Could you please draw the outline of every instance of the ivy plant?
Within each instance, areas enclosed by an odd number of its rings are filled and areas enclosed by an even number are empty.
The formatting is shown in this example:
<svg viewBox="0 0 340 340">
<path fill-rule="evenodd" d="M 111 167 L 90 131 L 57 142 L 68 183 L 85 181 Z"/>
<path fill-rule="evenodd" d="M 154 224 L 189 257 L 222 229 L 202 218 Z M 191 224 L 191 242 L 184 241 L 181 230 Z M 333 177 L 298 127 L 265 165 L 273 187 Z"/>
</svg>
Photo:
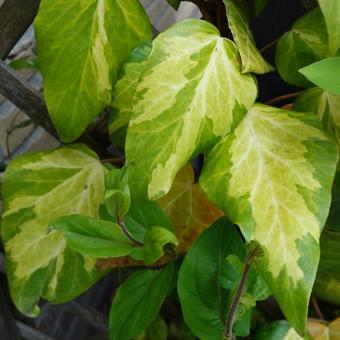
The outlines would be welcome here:
<svg viewBox="0 0 340 340">
<path fill-rule="evenodd" d="M 340 139 L 340 2 L 336 0 L 309 1 L 304 14 L 277 40 L 260 51 L 250 27 L 270 2 L 265 0 L 195 0 L 203 17 L 184 20 L 153 36 L 149 18 L 138 0 L 42 0 L 35 24 L 37 60 L 44 84 L 44 96 L 50 117 L 64 145 L 56 150 L 20 155 L 9 163 L 3 177 L 2 191 L 4 203 L 1 225 L 10 293 L 17 310 L 30 317 L 38 316 L 40 298 L 56 304 L 70 301 L 117 267 L 131 267 L 130 275 L 117 289 L 113 299 L 109 318 L 110 340 L 147 339 L 166 339 L 168 335 L 180 339 L 218 340 L 252 336 L 256 339 L 302 339 L 308 337 L 307 324 L 311 294 L 325 301 L 340 305 L 340 248 L 338 150 Z M 123 157 L 108 159 L 77 140 L 99 115 L 107 121 L 107 136 Z M 258 75 L 276 71 L 284 82 L 300 90 L 262 103 L 258 99 L 263 78 Z M 256 324 L 259 317 L 258 300 L 264 302 L 275 299 L 286 320 Z M 180 306 L 175 322 L 164 311 L 169 306 Z M 275 63 L 264 59 L 264 51 L 275 46 Z M 182 5 L 180 0 L 167 0 L 176 11 Z M 292 100 L 284 108 L 279 105 L 281 99 Z"/>
</svg>

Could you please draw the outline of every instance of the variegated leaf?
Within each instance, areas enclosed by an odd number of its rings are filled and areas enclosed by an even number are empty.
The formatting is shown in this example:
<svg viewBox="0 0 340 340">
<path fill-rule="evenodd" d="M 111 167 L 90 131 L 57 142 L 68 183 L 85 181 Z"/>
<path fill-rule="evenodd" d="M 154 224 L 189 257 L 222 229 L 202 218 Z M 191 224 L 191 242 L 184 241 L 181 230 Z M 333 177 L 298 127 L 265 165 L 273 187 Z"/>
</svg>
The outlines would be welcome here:
<svg viewBox="0 0 340 340">
<path fill-rule="evenodd" d="M 146 44 L 135 49 L 128 60 L 124 65 L 122 71 L 121 71 L 114 89 L 112 108 L 112 112 L 110 116 L 109 129 L 110 138 L 113 143 L 117 145 L 124 145 L 124 141 L 126 136 L 126 129 L 132 113 L 132 105 L 140 75 L 145 66 L 146 62 L 151 50 L 151 44 Z"/>
<path fill-rule="evenodd" d="M 324 16 L 326 24 L 329 37 L 329 45 L 328 56 L 335 56 L 340 48 L 340 27 L 339 23 L 340 9 L 340 1 L 336 0 L 318 0 L 319 5 Z"/>
<path fill-rule="evenodd" d="M 63 233 L 58 231 L 49 232 L 48 225 L 57 218 L 66 215 L 77 213 L 93 217 L 98 215 L 99 206 L 103 199 L 104 191 L 104 169 L 94 153 L 83 145 L 76 145 L 51 151 L 42 152 L 21 156 L 11 162 L 5 173 L 3 181 L 4 213 L 2 217 L 1 232 L 5 247 L 6 255 L 6 265 L 10 290 L 14 302 L 19 310 L 27 315 L 34 316 L 40 312 L 37 306 L 40 296 L 54 303 L 64 302 L 73 298 L 87 289 L 103 275 L 95 267 L 96 259 L 82 256 L 67 248 Z"/>
<path fill-rule="evenodd" d="M 133 114 L 129 124 L 126 143 L 126 153 L 128 161 L 133 161 L 129 177 L 132 192 L 137 199 L 147 196 L 152 199 L 157 199 L 168 192 L 177 172 L 196 154 L 210 147 L 222 136 L 235 127 L 255 100 L 257 93 L 256 84 L 252 76 L 241 74 L 237 47 L 230 41 L 221 37 L 217 29 L 209 23 L 195 19 L 190 19 L 176 25 L 159 35 L 154 41 L 151 53 L 136 90 L 133 106 Z"/>
<path fill-rule="evenodd" d="M 242 72 L 245 73 L 251 72 L 255 73 L 262 74 L 272 71 L 273 67 L 267 62 L 266 62 L 257 48 L 255 42 L 253 35 L 249 28 L 249 20 L 245 5 L 246 4 L 238 0 L 224 0 L 228 19 L 229 27 L 233 35 L 236 44 L 239 50 L 242 62 Z"/>
<path fill-rule="evenodd" d="M 315 87 L 308 90 L 302 93 L 296 100 L 294 104 L 294 110 L 302 112 L 312 112 L 316 114 L 320 119 L 324 128 L 330 135 L 335 136 L 339 145 L 340 141 L 340 97 L 332 94 L 319 88 Z"/>
<path fill-rule="evenodd" d="M 288 320 L 300 334 L 304 334 L 309 299 L 316 273 L 319 257 L 319 237 L 328 214 L 331 197 L 331 188 L 338 158 L 337 145 L 323 132 L 318 118 L 314 115 L 283 110 L 257 104 L 249 112 L 237 128 L 217 145 L 210 153 L 203 170 L 200 183 L 210 199 L 222 208 L 232 222 L 239 225 L 247 241 L 256 240 L 261 246 L 265 255 L 257 260 L 259 266 L 269 287 L 274 294 Z"/>
<path fill-rule="evenodd" d="M 112 85 L 115 81 L 118 71 L 123 63 L 135 47 L 151 39 L 151 26 L 143 9 L 138 0 L 42 0 L 37 18 L 35 22 L 39 63 L 44 80 L 44 94 L 51 118 L 62 140 L 66 142 L 70 142 L 76 139 L 102 110 L 111 103 Z"/>
<path fill-rule="evenodd" d="M 194 182 L 194 172 L 192 166 L 188 165 L 179 172 L 176 177 L 168 194 L 161 198 L 158 202 L 159 204 L 171 219 L 174 226 L 175 232 L 179 240 L 178 252 L 182 254 L 186 253 L 195 239 L 207 228 L 215 221 L 224 214 L 210 202 L 203 191 L 200 187 L 199 184 Z"/>
</svg>

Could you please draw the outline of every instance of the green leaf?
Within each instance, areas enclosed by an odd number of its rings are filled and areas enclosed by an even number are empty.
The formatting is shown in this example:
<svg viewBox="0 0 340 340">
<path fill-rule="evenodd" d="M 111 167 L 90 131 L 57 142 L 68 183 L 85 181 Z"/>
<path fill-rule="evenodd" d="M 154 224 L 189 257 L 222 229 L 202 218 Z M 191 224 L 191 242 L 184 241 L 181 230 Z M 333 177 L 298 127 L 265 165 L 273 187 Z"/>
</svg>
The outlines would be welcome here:
<svg viewBox="0 0 340 340">
<path fill-rule="evenodd" d="M 129 254 L 135 249 L 135 245 L 131 243 L 131 242 L 116 223 L 91 218 L 76 214 L 59 218 L 51 223 L 50 224 L 51 230 L 58 230 L 63 232 L 68 246 L 75 251 L 83 255 L 92 256 L 99 258 L 127 256 Z"/>
<path fill-rule="evenodd" d="M 328 230 L 336 231 L 340 232 L 340 217 L 339 219 L 340 213 L 340 193 L 339 189 L 335 186 L 334 185 L 332 192 L 332 201 L 330 210 L 326 224 Z"/>
<path fill-rule="evenodd" d="M 105 201 L 105 205 L 108 213 L 112 216 L 115 222 L 120 222 L 123 218 L 128 212 L 130 208 L 131 202 L 130 191 L 128 183 L 128 171 L 126 167 L 121 168 L 123 169 L 112 169 L 109 173 L 106 178 L 106 189 L 104 197 Z"/>
<path fill-rule="evenodd" d="M 238 0 L 224 0 L 229 26 L 234 38 L 236 44 L 239 50 L 242 62 L 242 73 L 246 73 L 250 72 L 262 74 L 272 71 L 273 67 L 268 63 L 266 62 L 257 48 L 255 42 L 253 35 L 249 28 L 249 20 L 245 3 Z"/>
<path fill-rule="evenodd" d="M 110 340 L 115 340 L 130 339 L 139 335 L 156 319 L 159 311 L 168 293 L 171 286 L 174 273 L 174 265 L 170 264 L 161 270 L 141 270 L 136 272 L 127 279 L 118 289 L 112 304 L 110 314 Z"/>
<path fill-rule="evenodd" d="M 40 6 L 39 12 L 35 22 L 39 63 L 44 80 L 44 94 L 51 118 L 61 139 L 65 142 L 70 142 L 76 139 L 102 110 L 111 103 L 112 86 L 115 82 L 119 69 L 134 48 L 141 44 L 151 40 L 151 26 L 143 8 L 137 0 L 124 1 L 120 0 L 42 0 Z"/>
<path fill-rule="evenodd" d="M 167 229 L 172 232 L 174 231 L 171 221 L 161 208 L 154 202 L 146 201 L 142 201 L 144 202 L 133 203 L 128 214 L 125 218 L 124 221 L 126 225 L 129 230 L 138 241 L 143 242 L 148 230 L 154 226 L 160 226 Z"/>
<path fill-rule="evenodd" d="M 314 293 L 319 297 L 324 300 L 334 304 L 340 305 L 340 270 L 339 266 L 340 250 L 340 232 L 337 232 L 328 230 L 324 230 L 322 234 L 320 242 L 321 250 L 321 256 L 319 266 L 315 283 L 314 288 Z"/>
<path fill-rule="evenodd" d="M 176 10 L 178 9 L 182 0 L 167 0 L 168 3 Z"/>
<path fill-rule="evenodd" d="M 324 16 L 328 32 L 329 38 L 329 47 L 328 56 L 335 56 L 340 48 L 340 27 L 339 23 L 340 11 L 340 2 L 337 0 L 318 0 L 319 5 Z"/>
<path fill-rule="evenodd" d="M 269 0 L 254 0 L 254 15 L 257 16 L 261 14 L 261 13 L 267 5 Z"/>
<path fill-rule="evenodd" d="M 147 44 L 136 48 L 123 66 L 122 70 L 119 75 L 118 79 L 113 92 L 112 111 L 110 115 L 109 132 L 111 141 L 116 145 L 123 146 L 125 141 L 127 126 L 132 113 L 132 105 L 139 79 L 145 67 L 146 61 L 151 51 L 151 44 Z"/>
<path fill-rule="evenodd" d="M 313 86 L 298 70 L 317 61 L 326 57 L 328 48 L 328 36 L 326 26 L 321 12 L 319 8 L 315 8 L 297 20 L 290 31 L 285 33 L 280 39 L 277 45 L 275 61 L 279 73 L 283 80 L 292 85 L 309 88 Z"/>
<path fill-rule="evenodd" d="M 54 303 L 61 303 L 72 299 L 86 290 L 103 275 L 95 269 L 96 258 L 84 257 L 66 247 L 66 242 L 62 232 L 55 231 L 48 233 L 48 225 L 59 217 L 76 213 L 97 217 L 99 206 L 103 199 L 105 170 L 95 154 L 84 145 L 75 145 L 55 150 L 23 155 L 12 161 L 5 172 L 3 182 L 4 213 L 2 217 L 1 232 L 5 247 L 6 255 L 6 264 L 10 290 L 13 301 L 19 310 L 23 313 L 30 316 L 35 316 L 40 312 L 37 306 L 40 296 Z"/>
<path fill-rule="evenodd" d="M 291 329 L 291 327 L 287 321 L 276 321 L 269 324 L 264 325 L 256 334 L 253 340 L 303 340 L 303 338 L 298 335 L 292 327 Z"/>
<path fill-rule="evenodd" d="M 335 136 L 340 145 L 340 118 L 339 114 L 340 110 L 340 96 L 336 96 L 319 88 L 315 87 L 307 90 L 298 96 L 294 104 L 294 110 L 301 112 L 311 112 L 316 114 L 320 119 L 322 123 L 323 127 L 331 136 Z"/>
<path fill-rule="evenodd" d="M 265 255 L 257 260 L 258 267 L 262 272 L 266 281 L 276 298 L 283 312 L 293 327 L 300 333 L 304 334 L 309 299 L 317 268 L 319 257 L 319 237 L 329 210 L 331 189 L 338 158 L 338 151 L 335 143 L 324 134 L 318 118 L 314 115 L 283 110 L 263 105 L 256 104 L 247 114 L 235 131 L 223 139 L 208 155 L 200 180 L 201 186 L 211 200 L 221 208 L 232 222 L 239 225 L 247 242 L 258 241 Z"/>
<path fill-rule="evenodd" d="M 230 305 L 231 299 L 239 283 L 240 277 L 238 269 L 228 262 L 231 259 L 226 257 L 234 253 L 236 260 L 244 261 L 246 257 L 246 249 L 240 236 L 236 231 L 233 225 L 224 218 L 221 218 L 199 236 L 186 256 L 180 269 L 178 281 L 178 291 L 186 324 L 189 326 L 196 336 L 202 339 L 217 340 L 221 339 L 225 329 L 225 323 L 228 304 Z M 259 275 L 253 267 L 250 282 L 256 285 L 255 281 L 259 279 Z M 249 293 L 256 292 L 252 289 Z"/>
<path fill-rule="evenodd" d="M 165 228 L 160 227 L 156 226 L 152 226 L 147 232 L 144 239 L 144 245 L 142 251 L 143 260 L 146 264 L 150 264 L 155 262 L 165 254 L 169 253 L 171 255 L 176 255 L 176 248 L 178 244 L 178 240 L 174 233 Z"/>
<path fill-rule="evenodd" d="M 140 335 L 135 339 L 137 340 L 167 340 L 168 332 L 167 324 L 161 316 L 158 316 L 156 320 Z"/>
<path fill-rule="evenodd" d="M 340 68 L 340 57 L 334 57 L 332 58 L 328 58 L 314 63 L 299 70 L 305 77 L 316 85 L 329 92 L 335 95 L 340 95 L 340 81 L 338 76 Z"/>
<path fill-rule="evenodd" d="M 136 199 L 146 198 L 157 199 L 169 191 L 177 172 L 196 154 L 210 147 L 222 136 L 236 126 L 253 102 L 257 94 L 256 82 L 252 76 L 241 74 L 237 48 L 232 42 L 220 36 L 218 30 L 209 23 L 195 19 L 190 19 L 175 25 L 157 37 L 154 41 L 151 53 L 138 84 L 133 104 L 133 113 L 129 125 L 126 143 L 126 155 L 128 160 L 133 162 L 129 176 L 130 188 Z"/>
</svg>

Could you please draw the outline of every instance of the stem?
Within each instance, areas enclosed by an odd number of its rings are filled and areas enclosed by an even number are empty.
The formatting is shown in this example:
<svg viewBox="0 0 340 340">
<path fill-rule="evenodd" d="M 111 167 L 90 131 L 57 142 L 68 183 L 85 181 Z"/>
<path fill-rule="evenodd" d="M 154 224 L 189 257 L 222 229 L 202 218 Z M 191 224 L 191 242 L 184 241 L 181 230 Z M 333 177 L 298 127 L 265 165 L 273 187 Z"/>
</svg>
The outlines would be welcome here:
<svg viewBox="0 0 340 340">
<path fill-rule="evenodd" d="M 123 155 L 122 157 L 116 158 L 109 158 L 100 160 L 100 161 L 102 164 L 109 163 L 123 163 L 125 159 L 125 158 Z"/>
<path fill-rule="evenodd" d="M 320 319 L 324 321 L 325 319 L 323 314 L 320 308 L 316 299 L 312 295 L 311 300 L 312 304 L 315 311 L 319 318 Z"/>
<path fill-rule="evenodd" d="M 279 38 L 277 38 L 266 45 L 259 50 L 261 54 L 262 54 L 272 47 L 276 45 L 279 40 Z"/>
<path fill-rule="evenodd" d="M 228 314 L 226 323 L 225 336 L 230 340 L 234 339 L 233 338 L 233 332 L 232 334 L 234 320 L 237 310 L 239 304 L 245 287 L 251 266 L 252 263 L 257 252 L 257 247 L 254 248 L 248 255 L 246 262 L 239 285 L 234 298 Z"/>
<path fill-rule="evenodd" d="M 128 239 L 134 244 L 139 247 L 142 247 L 143 245 L 144 244 L 135 239 L 126 227 L 123 221 L 117 221 L 121 229 Z"/>
<path fill-rule="evenodd" d="M 272 105 L 278 102 L 288 99 L 294 98 L 298 96 L 299 95 L 305 91 L 298 91 L 288 94 L 279 96 L 271 99 L 266 102 L 265 103 L 265 104 L 270 105 Z"/>
</svg>

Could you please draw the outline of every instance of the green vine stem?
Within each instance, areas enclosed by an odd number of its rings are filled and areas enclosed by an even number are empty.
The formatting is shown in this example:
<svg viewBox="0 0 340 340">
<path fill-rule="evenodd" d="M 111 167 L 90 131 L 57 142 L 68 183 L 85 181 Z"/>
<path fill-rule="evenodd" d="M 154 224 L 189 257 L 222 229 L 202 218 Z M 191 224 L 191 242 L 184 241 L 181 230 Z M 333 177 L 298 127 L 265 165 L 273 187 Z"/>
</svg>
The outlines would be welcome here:
<svg viewBox="0 0 340 340">
<path fill-rule="evenodd" d="M 226 322 L 225 337 L 227 339 L 232 340 L 234 339 L 233 334 L 233 327 L 234 321 L 238 306 L 240 302 L 242 295 L 243 294 L 248 277 L 252 263 L 257 254 L 258 250 L 258 246 L 256 246 L 252 249 L 251 249 L 248 255 L 238 288 L 229 311 Z"/>
</svg>

